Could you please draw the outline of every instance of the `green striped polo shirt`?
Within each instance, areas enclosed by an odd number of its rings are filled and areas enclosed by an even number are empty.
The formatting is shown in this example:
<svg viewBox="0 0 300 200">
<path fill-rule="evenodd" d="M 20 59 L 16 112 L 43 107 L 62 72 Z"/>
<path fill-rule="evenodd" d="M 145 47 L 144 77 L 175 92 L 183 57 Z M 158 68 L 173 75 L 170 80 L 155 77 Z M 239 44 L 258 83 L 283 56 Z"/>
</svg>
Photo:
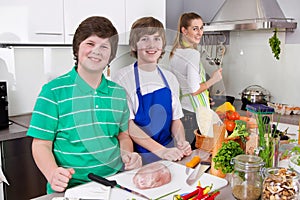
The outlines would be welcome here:
<svg viewBox="0 0 300 200">
<path fill-rule="evenodd" d="M 101 83 L 97 89 L 92 88 L 79 76 L 75 66 L 70 72 L 55 79 L 44 85 L 37 99 L 28 131 L 26 135 L 36 138 L 53 141 L 53 153 L 58 165 L 65 168 L 75 168 L 75 173 L 69 183 L 70 187 L 89 181 L 87 175 L 91 172 L 104 177 L 114 174 L 121 169 L 122 164 L 117 136 L 121 132 L 127 131 L 129 114 L 125 90 L 117 84 L 107 80 L 103 74 Z M 53 192 L 48 183 L 47 192 L 49 193 Z"/>
</svg>

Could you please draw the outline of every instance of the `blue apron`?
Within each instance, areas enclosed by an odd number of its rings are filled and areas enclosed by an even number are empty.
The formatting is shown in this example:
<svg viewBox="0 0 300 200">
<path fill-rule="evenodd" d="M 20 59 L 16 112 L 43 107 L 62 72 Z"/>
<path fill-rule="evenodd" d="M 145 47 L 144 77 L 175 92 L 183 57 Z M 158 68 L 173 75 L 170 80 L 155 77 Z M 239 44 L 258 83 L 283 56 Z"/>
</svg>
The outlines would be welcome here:
<svg viewBox="0 0 300 200">
<path fill-rule="evenodd" d="M 139 105 L 134 121 L 136 125 L 137 125 L 154 140 L 164 146 L 169 147 L 174 147 L 174 143 L 171 132 L 172 114 L 172 94 L 166 79 L 161 70 L 157 67 L 166 87 L 157 90 L 151 93 L 144 95 L 141 94 L 139 76 L 138 72 L 137 61 L 134 65 L 134 71 L 136 86 L 136 90 L 138 98 Z M 135 151 L 138 152 L 142 156 L 143 164 L 145 164 L 160 160 L 160 158 L 138 144 L 134 144 Z"/>
</svg>

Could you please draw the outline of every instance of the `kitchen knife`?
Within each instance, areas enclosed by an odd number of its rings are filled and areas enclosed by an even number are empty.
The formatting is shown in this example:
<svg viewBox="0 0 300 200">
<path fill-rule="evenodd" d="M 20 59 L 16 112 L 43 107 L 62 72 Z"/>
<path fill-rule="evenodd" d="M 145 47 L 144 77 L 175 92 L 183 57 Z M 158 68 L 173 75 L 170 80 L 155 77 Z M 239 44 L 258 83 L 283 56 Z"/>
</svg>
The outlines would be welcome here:
<svg viewBox="0 0 300 200">
<path fill-rule="evenodd" d="M 120 185 L 114 180 L 109 180 L 105 178 L 99 176 L 92 173 L 89 173 L 88 175 L 88 179 L 89 178 L 94 181 L 102 184 L 106 186 L 115 187 L 119 188 L 128 192 L 139 196 L 144 198 L 148 200 L 150 200 L 150 198 L 138 192 L 134 191 L 130 189 Z"/>
<path fill-rule="evenodd" d="M 205 172 L 210 166 L 208 165 L 204 165 L 199 163 L 197 167 L 194 170 L 188 177 L 186 180 L 186 183 L 189 185 L 191 185 L 195 183 L 195 181 L 199 180 L 199 179 Z"/>
</svg>

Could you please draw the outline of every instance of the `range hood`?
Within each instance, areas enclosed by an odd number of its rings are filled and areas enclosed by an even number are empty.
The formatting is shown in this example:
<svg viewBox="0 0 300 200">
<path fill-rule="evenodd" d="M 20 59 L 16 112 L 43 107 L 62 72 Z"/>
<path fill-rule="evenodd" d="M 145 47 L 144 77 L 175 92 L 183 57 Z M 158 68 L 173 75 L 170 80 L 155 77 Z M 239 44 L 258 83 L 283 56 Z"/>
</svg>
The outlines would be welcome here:
<svg viewBox="0 0 300 200">
<path fill-rule="evenodd" d="M 271 29 L 275 29 L 275 28 L 287 31 L 292 31 L 297 28 L 297 22 L 295 22 L 293 18 L 285 18 L 285 17 L 277 1 L 278 0 L 225 0 L 225 1 L 216 14 L 213 18 L 211 22 L 205 23 L 204 28 L 204 32 L 217 31 L 229 31 L 252 30 Z"/>
</svg>

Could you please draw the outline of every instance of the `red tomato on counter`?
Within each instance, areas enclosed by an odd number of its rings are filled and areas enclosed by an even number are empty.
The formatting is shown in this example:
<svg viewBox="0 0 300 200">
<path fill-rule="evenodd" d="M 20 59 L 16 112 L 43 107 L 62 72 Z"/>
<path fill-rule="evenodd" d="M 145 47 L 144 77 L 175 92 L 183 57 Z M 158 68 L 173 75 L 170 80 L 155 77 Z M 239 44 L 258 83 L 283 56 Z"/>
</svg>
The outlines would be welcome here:
<svg viewBox="0 0 300 200">
<path fill-rule="evenodd" d="M 226 118 L 230 120 L 239 120 L 240 118 L 240 114 L 238 112 L 234 111 L 227 111 L 226 114 Z"/>
<path fill-rule="evenodd" d="M 224 122 L 225 126 L 227 131 L 232 132 L 234 129 L 236 125 L 234 121 L 233 120 L 225 119 Z"/>
</svg>

